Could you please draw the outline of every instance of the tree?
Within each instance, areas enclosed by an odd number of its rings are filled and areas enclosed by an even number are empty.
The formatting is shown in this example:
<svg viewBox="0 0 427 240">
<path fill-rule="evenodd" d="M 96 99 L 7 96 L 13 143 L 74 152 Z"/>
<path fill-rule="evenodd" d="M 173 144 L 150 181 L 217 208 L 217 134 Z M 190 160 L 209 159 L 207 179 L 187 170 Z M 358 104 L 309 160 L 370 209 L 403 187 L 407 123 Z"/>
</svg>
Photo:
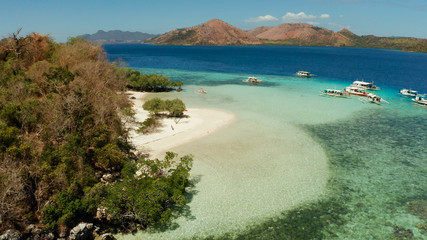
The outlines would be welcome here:
<svg viewBox="0 0 427 240">
<path fill-rule="evenodd" d="M 161 112 L 165 111 L 165 102 L 159 98 L 157 97 L 152 99 L 151 99 L 147 101 L 143 104 L 143 109 L 150 112 L 150 114 L 158 114 Z"/>
<path fill-rule="evenodd" d="M 185 111 L 186 107 L 182 100 L 178 99 L 175 99 L 171 100 L 167 100 L 165 101 L 166 109 L 169 113 L 169 116 L 172 117 L 177 117 L 182 116 L 184 111 Z"/>
</svg>

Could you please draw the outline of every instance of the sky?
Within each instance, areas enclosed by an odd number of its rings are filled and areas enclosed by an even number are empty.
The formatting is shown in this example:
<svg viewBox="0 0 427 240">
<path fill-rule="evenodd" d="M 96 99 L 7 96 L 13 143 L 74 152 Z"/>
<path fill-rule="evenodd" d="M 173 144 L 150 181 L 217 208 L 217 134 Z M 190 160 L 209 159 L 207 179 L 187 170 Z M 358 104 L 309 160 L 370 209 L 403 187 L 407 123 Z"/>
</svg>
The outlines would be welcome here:
<svg viewBox="0 0 427 240">
<path fill-rule="evenodd" d="M 108 31 L 110 30 L 137 31 L 155 34 L 161 34 L 177 28 L 192 27 L 215 18 L 220 19 L 236 27 L 246 30 L 262 26 L 274 26 L 285 23 L 304 22 L 336 31 L 346 28 L 358 35 L 397 36 L 427 38 L 427 0 L 257 0 L 75 0 L 71 1 L 61 0 L 0 0 L 0 38 L 8 37 L 22 27 L 22 34 L 37 32 L 43 34 L 49 34 L 56 42 L 65 42 L 68 38 L 84 34 L 92 34 L 100 30 Z"/>
</svg>

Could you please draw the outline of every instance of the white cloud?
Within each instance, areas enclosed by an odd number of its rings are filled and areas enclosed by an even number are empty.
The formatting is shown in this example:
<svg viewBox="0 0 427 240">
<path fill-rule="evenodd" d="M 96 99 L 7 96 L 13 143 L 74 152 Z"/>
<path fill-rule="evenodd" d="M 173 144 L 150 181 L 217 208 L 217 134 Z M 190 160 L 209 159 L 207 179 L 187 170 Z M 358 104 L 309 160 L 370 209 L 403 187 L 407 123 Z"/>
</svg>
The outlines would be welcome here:
<svg viewBox="0 0 427 240">
<path fill-rule="evenodd" d="M 282 18 L 283 21 L 288 21 L 292 22 L 297 21 L 301 21 L 317 19 L 326 19 L 330 18 L 330 15 L 328 14 L 322 14 L 319 16 L 311 15 L 307 15 L 307 14 L 303 12 L 295 13 L 287 12 Z"/>
<path fill-rule="evenodd" d="M 328 14 L 321 14 L 319 17 L 319 18 L 324 19 L 329 19 L 330 17 L 330 15 Z"/>
<path fill-rule="evenodd" d="M 260 16 L 255 18 L 251 18 L 244 21 L 246 22 L 262 22 L 273 21 L 277 21 L 279 20 L 275 17 L 270 15 L 266 15 L 264 16 Z"/>
</svg>

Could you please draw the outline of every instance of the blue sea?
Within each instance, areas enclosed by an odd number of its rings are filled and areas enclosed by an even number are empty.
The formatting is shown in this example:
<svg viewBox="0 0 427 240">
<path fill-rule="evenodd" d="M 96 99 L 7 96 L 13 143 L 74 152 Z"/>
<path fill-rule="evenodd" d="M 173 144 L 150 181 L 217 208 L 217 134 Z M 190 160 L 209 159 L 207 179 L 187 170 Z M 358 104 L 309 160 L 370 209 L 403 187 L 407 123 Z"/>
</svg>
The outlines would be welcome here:
<svg viewBox="0 0 427 240">
<path fill-rule="evenodd" d="M 165 98 L 182 98 L 188 107 L 220 109 L 235 114 L 236 120 L 231 125 L 204 138 L 172 150 L 181 154 L 192 153 L 195 159 L 192 175 L 194 185 L 189 190 L 187 207 L 176 210 L 176 216 L 169 225 L 151 228 L 133 235 L 117 235 L 123 239 L 375 239 L 427 239 L 427 107 L 414 104 L 411 99 L 398 94 L 400 88 L 409 88 L 427 94 L 427 54 L 378 49 L 282 46 L 162 46 L 131 44 L 103 45 L 110 61 L 126 62 L 128 67 L 147 73 L 163 74 L 176 81 L 184 81 L 184 91 L 159 94 Z M 374 92 L 389 102 L 379 105 L 363 102 L 358 96 L 346 99 L 320 96 L 319 91 L 328 88 L 343 89 L 356 80 L 374 81 L 382 90 Z M 249 76 L 254 76 L 264 81 L 256 86 L 241 82 Z M 315 77 L 302 78 L 295 75 L 298 70 L 310 71 Z M 202 95 L 195 93 L 201 87 L 209 93 Z"/>
</svg>

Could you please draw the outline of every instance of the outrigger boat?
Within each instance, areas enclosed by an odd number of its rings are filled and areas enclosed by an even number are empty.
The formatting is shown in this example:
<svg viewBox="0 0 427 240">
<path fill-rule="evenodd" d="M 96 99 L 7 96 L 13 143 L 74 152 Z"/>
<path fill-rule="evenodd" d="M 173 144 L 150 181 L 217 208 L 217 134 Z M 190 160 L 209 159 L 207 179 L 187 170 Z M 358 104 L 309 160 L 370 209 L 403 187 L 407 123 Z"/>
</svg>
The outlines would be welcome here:
<svg viewBox="0 0 427 240">
<path fill-rule="evenodd" d="M 260 80 L 255 77 L 249 77 L 246 79 L 242 81 L 245 82 L 253 84 L 261 83 L 263 81 L 261 80 Z"/>
<path fill-rule="evenodd" d="M 362 90 L 380 90 L 380 88 L 375 85 L 374 84 L 373 82 L 369 83 L 370 82 L 358 81 L 354 81 L 352 85 L 350 86 L 358 88 Z"/>
<path fill-rule="evenodd" d="M 415 103 L 422 105 L 427 105 L 427 99 L 419 96 L 416 96 L 416 97 L 412 99 Z"/>
<path fill-rule="evenodd" d="M 368 95 L 368 93 L 366 91 L 359 88 L 350 86 L 351 87 L 346 87 L 345 92 L 349 93 L 351 95 L 355 95 L 367 97 Z"/>
<path fill-rule="evenodd" d="M 401 89 L 400 92 L 400 94 L 404 96 L 415 97 L 418 95 L 418 92 L 410 89 Z"/>
<path fill-rule="evenodd" d="M 341 90 L 331 89 L 326 89 L 322 91 L 319 92 L 323 95 L 327 96 L 344 97 L 349 97 L 349 93 L 346 92 Z"/>
<path fill-rule="evenodd" d="M 314 75 L 309 72 L 305 71 L 299 71 L 295 74 L 297 74 L 297 76 L 304 77 L 310 77 Z"/>
<path fill-rule="evenodd" d="M 369 102 L 377 104 L 381 104 L 383 102 L 390 103 L 388 102 L 382 98 L 377 95 L 376 95 L 372 93 L 368 93 L 367 98 L 359 98 L 360 101 L 364 103 L 367 102 Z"/>
</svg>

